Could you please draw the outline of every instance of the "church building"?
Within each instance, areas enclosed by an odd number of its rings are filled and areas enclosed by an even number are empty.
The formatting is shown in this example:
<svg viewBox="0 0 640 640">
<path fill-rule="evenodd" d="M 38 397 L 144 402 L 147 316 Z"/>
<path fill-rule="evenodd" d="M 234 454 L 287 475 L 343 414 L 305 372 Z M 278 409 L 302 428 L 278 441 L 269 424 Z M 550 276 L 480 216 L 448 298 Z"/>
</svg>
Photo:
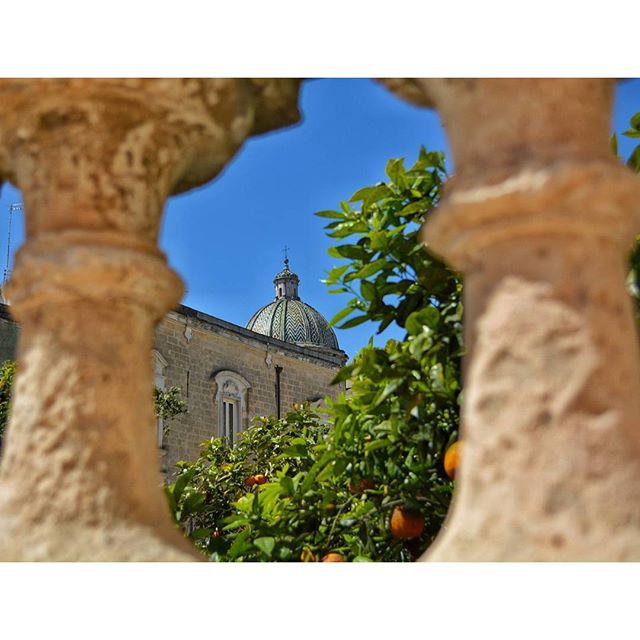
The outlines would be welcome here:
<svg viewBox="0 0 640 640">
<path fill-rule="evenodd" d="M 215 436 L 225 437 L 232 443 L 239 432 L 248 428 L 254 416 L 283 416 L 296 403 L 308 402 L 319 404 L 326 395 L 335 396 L 344 390 L 344 383 L 331 385 L 332 380 L 347 359 L 326 319 L 316 309 L 299 299 L 299 277 L 289 269 L 289 260 L 285 259 L 284 268 L 274 278 L 275 298 L 254 313 L 245 328 L 182 305 L 168 313 L 156 329 L 152 360 L 156 388 L 179 387 L 188 412 L 172 418 L 168 425 L 158 422 L 158 440 L 164 473 L 171 475 L 178 460 L 193 460 L 198 456 L 200 443 Z M 0 361 L 15 358 L 18 326 L 10 315 L 10 307 L 0 303 Z"/>
</svg>

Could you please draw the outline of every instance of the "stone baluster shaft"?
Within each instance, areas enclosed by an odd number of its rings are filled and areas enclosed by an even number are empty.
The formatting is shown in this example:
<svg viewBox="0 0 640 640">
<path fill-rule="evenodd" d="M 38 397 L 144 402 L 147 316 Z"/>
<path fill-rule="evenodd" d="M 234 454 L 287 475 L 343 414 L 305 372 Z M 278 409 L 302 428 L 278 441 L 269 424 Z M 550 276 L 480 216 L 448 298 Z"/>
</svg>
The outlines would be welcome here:
<svg viewBox="0 0 640 640">
<path fill-rule="evenodd" d="M 21 326 L 13 407 L 0 474 L 0 560 L 188 560 L 200 557 L 172 523 L 162 489 L 156 442 L 151 356 L 154 326 L 180 299 L 184 288 L 155 244 L 163 207 L 169 194 L 203 183 L 219 171 L 251 132 L 283 124 L 281 115 L 295 98 L 296 84 L 279 93 L 279 81 L 195 80 L 0 80 L 0 173 L 22 188 L 25 204 L 27 239 L 18 254 L 7 292 L 13 315 Z M 257 113 L 265 99 L 274 101 L 276 114 Z"/>
</svg>

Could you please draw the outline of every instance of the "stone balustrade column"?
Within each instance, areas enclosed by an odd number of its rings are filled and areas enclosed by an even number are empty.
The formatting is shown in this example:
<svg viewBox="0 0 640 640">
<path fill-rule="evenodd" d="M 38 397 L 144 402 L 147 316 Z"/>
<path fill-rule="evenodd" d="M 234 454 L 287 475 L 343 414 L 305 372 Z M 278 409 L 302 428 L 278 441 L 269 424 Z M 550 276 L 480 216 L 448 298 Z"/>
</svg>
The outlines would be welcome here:
<svg viewBox="0 0 640 640">
<path fill-rule="evenodd" d="M 200 80 L 51 80 L 0 81 L 0 173 L 22 189 L 26 215 L 26 244 L 20 249 L 7 293 L 12 313 L 21 326 L 13 406 L 0 473 L 0 560 L 187 560 L 199 557 L 172 524 L 161 486 L 157 454 L 151 360 L 154 325 L 180 300 L 184 287 L 156 246 L 163 205 L 169 195 L 203 183 L 218 173 L 248 135 L 296 120 L 296 81 Z"/>
<path fill-rule="evenodd" d="M 640 181 L 614 158 L 609 147 L 613 82 L 608 80 L 488 79 L 386 81 L 391 89 L 412 100 L 438 108 L 451 143 L 455 170 L 438 211 L 424 224 L 423 235 L 426 245 L 464 273 L 466 363 L 462 425 L 464 445 L 451 513 L 426 560 L 607 560 L 640 560 L 640 354 L 632 305 L 626 290 L 627 256 L 640 224 Z"/>
</svg>

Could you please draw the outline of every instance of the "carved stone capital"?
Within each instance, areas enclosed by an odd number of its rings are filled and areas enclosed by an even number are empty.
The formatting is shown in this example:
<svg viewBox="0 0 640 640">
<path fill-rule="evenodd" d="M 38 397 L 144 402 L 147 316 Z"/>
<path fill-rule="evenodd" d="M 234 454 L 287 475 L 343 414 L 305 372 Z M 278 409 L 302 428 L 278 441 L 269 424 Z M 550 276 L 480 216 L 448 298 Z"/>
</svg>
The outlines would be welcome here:
<svg viewBox="0 0 640 640">
<path fill-rule="evenodd" d="M 499 183 L 467 189 L 458 189 L 455 176 L 447 185 L 445 195 L 440 206 L 423 227 L 420 235 L 431 251 L 442 256 L 454 266 L 464 272 L 472 271 L 486 256 L 486 251 L 493 245 L 535 236 L 548 236 L 564 237 L 567 243 L 579 236 L 594 236 L 613 243 L 622 253 L 630 250 L 631 243 L 640 228 L 640 181 L 624 167 L 612 161 L 604 162 L 595 161 L 580 163 L 559 163 L 545 168 L 525 169 Z"/>
<path fill-rule="evenodd" d="M 110 232 L 71 231 L 40 233 L 18 252 L 15 269 L 6 290 L 13 306 L 15 319 L 22 320 L 40 306 L 58 306 L 83 301 L 101 305 L 107 301 L 125 303 L 142 307 L 148 311 L 150 318 L 160 320 L 168 309 L 178 304 L 183 292 L 182 280 L 168 267 L 163 253 L 151 245 Z"/>
<path fill-rule="evenodd" d="M 614 81 L 597 79 L 391 79 L 383 81 L 388 88 L 418 105 L 436 107 L 446 129 L 455 163 L 456 189 L 464 189 L 497 183 L 520 173 L 524 169 L 547 168 L 558 162 L 573 162 L 612 161 L 609 145 L 610 113 Z"/>
<path fill-rule="evenodd" d="M 296 117 L 297 83 L 285 80 L 257 81 L 225 79 L 45 79 L 41 80 L 0 80 L 0 175 L 23 190 L 27 214 L 27 234 L 70 227 L 94 230 L 121 230 L 155 242 L 161 211 L 167 196 L 199 185 L 216 176 L 256 127 L 261 131 L 291 123 Z"/>
<path fill-rule="evenodd" d="M 423 239 L 430 249 L 464 271 L 472 268 L 473 255 L 483 253 L 490 244 L 508 238 L 542 233 L 558 235 L 593 234 L 609 238 L 626 251 L 640 227 L 640 182 L 612 156 L 609 144 L 613 80 L 589 79 L 387 79 L 382 82 L 394 92 L 415 104 L 437 107 L 447 132 L 455 165 L 454 174 L 445 187 L 440 207 L 423 228 Z"/>
</svg>

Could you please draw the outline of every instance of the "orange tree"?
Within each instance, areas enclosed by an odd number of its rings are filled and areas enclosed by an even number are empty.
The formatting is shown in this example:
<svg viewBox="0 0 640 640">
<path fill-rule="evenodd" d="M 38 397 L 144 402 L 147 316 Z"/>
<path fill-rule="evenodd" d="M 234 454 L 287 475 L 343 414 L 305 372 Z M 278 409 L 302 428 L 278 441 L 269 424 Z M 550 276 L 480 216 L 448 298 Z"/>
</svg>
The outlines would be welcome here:
<svg viewBox="0 0 640 640">
<path fill-rule="evenodd" d="M 400 159 L 387 163 L 387 181 L 358 191 L 336 211 L 324 211 L 317 214 L 329 220 L 328 234 L 339 242 L 330 253 L 347 261 L 330 272 L 327 282 L 333 292 L 352 294 L 346 306 L 332 321 L 344 329 L 372 319 L 381 331 L 394 322 L 406 332 L 403 340 L 389 340 L 382 349 L 369 344 L 338 375 L 337 380 L 351 380 L 351 392 L 329 403 L 326 426 L 308 407 L 298 407 L 281 419 L 259 419 L 232 449 L 219 438 L 205 443 L 198 461 L 180 464 L 179 476 L 167 491 L 174 516 L 200 548 L 214 560 L 319 560 L 332 553 L 348 560 L 412 560 L 422 553 L 439 529 L 449 504 L 453 484 L 442 468 L 443 453 L 457 433 L 461 345 L 461 284 L 457 275 L 423 251 L 417 236 L 420 224 L 437 203 L 445 172 L 443 155 L 422 150 L 415 165 L 407 170 Z M 262 484 L 252 481 L 259 473 L 267 478 Z"/>
<path fill-rule="evenodd" d="M 404 340 L 388 340 L 383 348 L 366 345 L 336 379 L 352 381 L 350 393 L 328 403 L 327 425 L 307 407 L 297 407 L 280 420 L 266 417 L 255 422 L 233 449 L 217 438 L 205 443 L 198 461 L 180 464 L 178 479 L 166 489 L 174 516 L 204 553 L 214 560 L 246 561 L 275 560 L 413 560 L 426 549 L 444 521 L 453 486 L 443 468 L 443 454 L 457 437 L 461 355 L 462 283 L 458 276 L 423 250 L 417 236 L 420 225 L 437 204 L 445 171 L 443 155 L 421 150 L 416 164 L 407 171 L 401 159 L 387 164 L 388 181 L 359 190 L 337 210 L 318 213 L 329 220 L 328 234 L 338 242 L 329 253 L 347 261 L 330 272 L 327 282 L 332 292 L 351 295 L 345 307 L 331 322 L 345 329 L 372 320 L 380 332 L 393 323 L 405 330 Z M 640 250 L 637 245 L 631 257 L 629 284 L 632 293 L 640 303 Z M 640 137 L 640 114 L 635 115 L 625 136 Z M 632 170 L 640 171 L 640 144 L 627 161 Z"/>
<path fill-rule="evenodd" d="M 9 418 L 11 394 L 15 372 L 15 363 L 12 361 L 5 361 L 0 366 L 0 451 L 2 447 L 4 435 Z"/>
<path fill-rule="evenodd" d="M 214 438 L 204 443 L 199 458 L 194 462 L 179 462 L 177 480 L 166 488 L 169 504 L 175 518 L 202 550 L 212 554 L 214 559 L 272 559 L 276 536 L 279 541 L 276 558 L 283 560 L 296 559 L 292 555 L 298 546 L 294 539 L 297 522 L 291 513 L 285 517 L 288 507 L 295 507 L 295 502 L 288 498 L 298 498 L 300 474 L 307 476 L 316 458 L 322 457 L 328 427 L 306 406 L 297 408 L 279 420 L 272 417 L 257 418 L 251 428 L 240 434 L 236 446 L 229 446 L 223 438 Z M 304 530 L 313 528 L 316 523 L 304 521 L 310 516 L 302 508 L 296 515 Z M 273 519 L 279 520 L 280 528 L 267 522 L 274 507 Z"/>
</svg>

